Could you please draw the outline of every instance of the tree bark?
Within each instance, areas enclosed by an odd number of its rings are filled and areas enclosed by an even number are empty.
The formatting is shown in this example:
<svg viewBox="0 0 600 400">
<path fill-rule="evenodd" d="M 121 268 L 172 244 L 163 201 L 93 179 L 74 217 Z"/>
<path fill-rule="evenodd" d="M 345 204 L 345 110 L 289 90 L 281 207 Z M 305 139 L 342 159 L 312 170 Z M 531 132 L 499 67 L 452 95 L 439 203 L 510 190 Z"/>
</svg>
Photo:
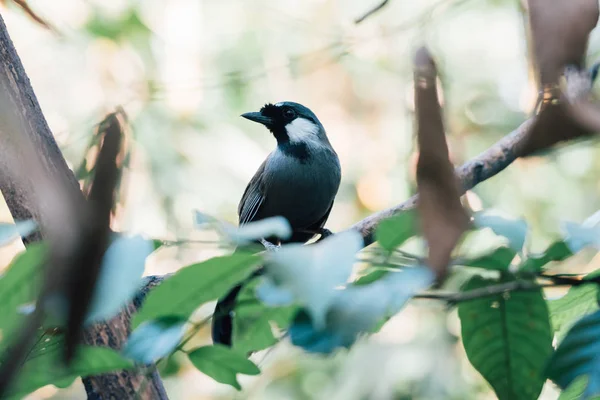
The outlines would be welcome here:
<svg viewBox="0 0 600 400">
<path fill-rule="evenodd" d="M 38 233 L 23 239 L 26 245 L 42 239 L 46 210 L 36 199 L 36 186 L 32 179 L 16 179 L 7 167 L 8 159 L 15 159 L 15 155 L 7 156 L 7 152 L 14 151 L 14 146 L 9 146 L 11 139 L 9 134 L 14 127 L 10 125 L 10 121 L 16 120 L 18 124 L 18 134 L 26 136 L 33 145 L 35 153 L 48 173 L 60 177 L 82 197 L 79 185 L 73 173 L 68 167 L 50 130 L 31 86 L 30 82 L 11 40 L 3 20 L 0 15 L 0 92 L 7 101 L 2 106 L 0 112 L 0 177 L 0 189 L 14 220 L 22 220 L 32 218 L 41 223 L 42 234 Z M 168 399 L 155 366 L 146 371 L 121 372 L 85 378 L 83 380 L 89 399 L 128 399 L 132 398 L 153 399 Z M 99 324 L 87 330 L 84 336 L 87 344 L 121 349 L 130 331 L 130 319 L 141 303 L 141 297 L 126 307 L 125 311 L 106 324 Z M 22 168 L 26 168 L 27 160 L 21 160 Z M 18 175 L 27 175 L 26 171 Z"/>
</svg>

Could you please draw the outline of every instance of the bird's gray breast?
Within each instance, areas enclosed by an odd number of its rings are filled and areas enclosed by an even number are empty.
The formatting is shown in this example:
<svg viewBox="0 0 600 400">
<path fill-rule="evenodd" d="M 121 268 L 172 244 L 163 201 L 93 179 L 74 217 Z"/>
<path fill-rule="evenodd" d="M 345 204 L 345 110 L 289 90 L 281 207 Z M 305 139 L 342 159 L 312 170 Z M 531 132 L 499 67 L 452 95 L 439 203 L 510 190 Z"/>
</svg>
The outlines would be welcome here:
<svg viewBox="0 0 600 400">
<path fill-rule="evenodd" d="M 271 215 L 281 215 L 287 218 L 294 229 L 306 228 L 317 222 L 326 214 L 334 199 L 340 184 L 341 172 L 339 161 L 335 152 L 329 148 L 324 146 L 310 149 L 310 155 L 308 159 L 300 159 L 277 149 L 269 155 L 265 167 L 264 187 L 265 203 L 263 209 Z"/>
</svg>

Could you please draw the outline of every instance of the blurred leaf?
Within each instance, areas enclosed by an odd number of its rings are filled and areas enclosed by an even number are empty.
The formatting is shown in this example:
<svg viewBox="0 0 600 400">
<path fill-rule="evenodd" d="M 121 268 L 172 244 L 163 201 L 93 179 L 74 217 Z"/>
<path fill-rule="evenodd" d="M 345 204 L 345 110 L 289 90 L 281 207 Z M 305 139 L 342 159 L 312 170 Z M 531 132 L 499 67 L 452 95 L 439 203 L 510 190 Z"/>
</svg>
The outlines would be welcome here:
<svg viewBox="0 0 600 400">
<path fill-rule="evenodd" d="M 439 280 L 446 276 L 452 250 L 468 226 L 470 220 L 460 201 L 460 190 L 449 155 L 442 118 L 442 112 L 437 95 L 437 71 L 434 61 L 426 48 L 420 48 L 416 54 L 414 64 L 414 85 L 417 133 L 419 152 L 416 170 L 416 174 L 419 197 L 417 203 L 423 235 L 428 244 L 429 252 L 427 263 L 435 272 Z"/>
<path fill-rule="evenodd" d="M 527 235 L 528 229 L 527 223 L 521 219 L 511 219 L 485 212 L 479 212 L 474 215 L 474 224 L 479 228 L 489 228 L 496 234 L 507 238 L 509 242 L 509 247 L 516 252 L 521 252 Z"/>
<path fill-rule="evenodd" d="M 310 352 L 329 353 L 340 347 L 350 347 L 360 334 L 368 333 L 378 326 L 382 320 L 399 312 L 405 304 L 414 294 L 430 285 L 434 279 L 433 273 L 427 268 L 419 267 L 414 267 L 391 273 L 369 285 L 349 286 L 345 289 L 337 291 L 337 295 L 327 313 L 326 325 L 322 328 L 317 326 L 306 311 L 302 310 L 297 315 L 289 331 L 292 343 Z"/>
<path fill-rule="evenodd" d="M 387 219 L 380 222 L 376 231 L 376 240 L 386 250 L 391 251 L 403 244 L 408 239 L 417 233 L 416 219 L 416 215 L 413 210 L 409 210 Z"/>
<path fill-rule="evenodd" d="M 123 349 L 123 354 L 127 357 L 138 362 L 145 364 L 150 364 L 171 353 L 176 347 L 183 337 L 186 320 L 176 317 L 164 317 L 154 320 L 145 322 L 136 328 L 129 337 Z"/>
<path fill-rule="evenodd" d="M 562 261 L 572 256 L 573 254 L 567 245 L 564 241 L 558 241 L 551 244 L 544 252 L 537 254 L 528 254 L 526 259 L 524 260 L 519 268 L 520 271 L 529 272 L 539 272 L 547 264 L 554 261 Z"/>
<path fill-rule="evenodd" d="M 29 235 L 37 230 L 37 223 L 30 219 L 31 220 L 17 221 L 13 224 L 9 223 L 0 223 L 0 246 L 3 246 L 7 244 L 20 237 L 25 237 Z"/>
<path fill-rule="evenodd" d="M 313 319 L 315 326 L 320 328 L 324 326 L 326 313 L 331 303 L 337 295 L 336 287 L 347 282 L 354 265 L 356 254 L 363 246 L 362 236 L 357 231 L 351 230 L 329 237 L 308 247 L 301 244 L 289 244 L 284 246 L 278 251 L 269 253 L 265 267 L 266 271 L 266 279 L 270 279 L 272 289 L 277 290 L 287 290 L 298 303 L 306 307 Z M 279 299 L 282 293 L 277 293 Z"/>
<path fill-rule="evenodd" d="M 588 41 L 588 36 L 597 24 L 599 11 L 597 0 L 572 0 L 568 1 L 556 0 L 527 0 L 533 54 L 541 85 L 549 85 L 557 83 L 566 65 L 572 65 L 583 68 Z"/>
<path fill-rule="evenodd" d="M 194 210 L 194 224 L 197 228 L 201 228 L 203 225 L 217 222 L 219 221 L 215 218 L 207 214 L 203 213 L 198 210 Z"/>
<path fill-rule="evenodd" d="M 492 386 L 499 400 L 534 400 L 538 398 L 544 383 L 543 369 L 552 352 L 552 334 L 547 306 L 541 290 L 521 292 L 511 292 L 459 303 L 458 314 L 461 321 L 463 343 L 468 358 L 472 364 Z M 512 281 L 509 277 L 498 280 L 489 280 L 475 275 L 461 290 L 467 291 Z"/>
<path fill-rule="evenodd" d="M 260 285 L 256 288 L 256 292 L 258 296 L 265 305 L 273 307 L 284 306 L 290 305 L 294 303 L 294 296 L 292 292 L 284 288 L 280 287 L 275 284 L 268 278 L 262 280 Z"/>
<path fill-rule="evenodd" d="M 575 254 L 587 247 L 593 247 L 597 250 L 600 249 L 600 226 L 587 226 L 584 224 L 579 224 L 571 222 L 565 222 L 562 226 L 565 233 L 565 238 L 564 240 L 570 251 Z"/>
<path fill-rule="evenodd" d="M 14 338 L 12 336 L 16 328 L 19 328 L 26 314 L 19 310 L 26 305 L 33 305 L 37 296 L 42 277 L 42 269 L 41 267 L 47 253 L 47 248 L 46 244 L 41 242 L 32 244 L 23 252 L 16 256 L 6 271 L 0 278 L 0 349 L 6 345 L 5 340 Z"/>
<path fill-rule="evenodd" d="M 238 297 L 238 304 L 235 308 L 235 317 L 233 320 L 233 348 L 240 353 L 244 354 L 265 349 L 275 344 L 279 340 L 273 335 L 271 323 L 274 323 L 279 329 L 286 329 L 290 324 L 293 317 L 298 309 L 298 306 L 272 307 L 266 306 L 259 301 L 255 293 L 257 282 L 253 281 L 252 283 L 245 285 Z"/>
<path fill-rule="evenodd" d="M 110 19 L 98 12 L 93 13 L 91 18 L 86 25 L 86 30 L 94 36 L 107 38 L 115 41 L 119 41 L 125 39 L 131 39 L 132 36 L 142 35 L 149 36 L 152 32 L 139 17 L 135 9 L 132 9 L 122 14 L 116 19 Z"/>
<path fill-rule="evenodd" d="M 506 247 L 500 247 L 495 249 L 490 253 L 473 259 L 469 259 L 462 262 L 460 264 L 465 266 L 482 268 L 487 269 L 503 271 L 508 271 L 512 261 L 515 257 L 516 253 L 514 249 Z"/>
<path fill-rule="evenodd" d="M 277 216 L 263 219 L 258 221 L 248 223 L 236 228 L 224 224 L 221 226 L 231 241 L 237 244 L 246 244 L 259 239 L 272 237 L 273 236 L 285 240 L 291 237 L 292 231 L 290 224 L 284 217 Z"/>
<path fill-rule="evenodd" d="M 571 287 L 567 293 L 562 298 L 555 300 L 549 300 L 548 303 L 553 329 L 561 339 L 567 331 L 573 324 L 577 320 L 581 317 L 599 309 L 597 301 L 597 295 L 600 294 L 597 284 L 592 283 Z"/>
<path fill-rule="evenodd" d="M 560 344 L 551 359 L 547 371 L 547 376 L 564 389 L 574 382 L 580 376 L 588 376 L 588 384 L 584 392 L 583 398 L 591 398 L 589 396 L 600 395 L 600 376 L 598 372 L 600 369 L 600 357 L 598 357 L 600 350 L 600 341 L 597 339 L 600 334 L 600 310 L 581 319 L 571 328 L 564 339 Z"/>
<path fill-rule="evenodd" d="M 162 240 L 157 239 L 153 239 L 152 241 L 153 251 L 155 251 L 162 247 L 164 245 L 164 241 Z"/>
<path fill-rule="evenodd" d="M 171 355 L 161 362 L 157 363 L 157 368 L 160 375 L 162 379 L 170 377 L 175 377 L 180 372 L 182 365 L 181 360 L 179 360 L 178 355 L 182 353 L 175 352 Z"/>
<path fill-rule="evenodd" d="M 135 327 L 144 321 L 169 316 L 176 316 L 186 319 L 201 305 L 206 302 L 217 299 L 223 295 L 234 285 L 243 280 L 260 261 L 262 257 L 238 252 L 232 255 L 213 258 L 201 263 L 191 265 L 181 269 L 150 292 L 144 302 L 141 309 L 133 318 L 132 326 Z"/>
<path fill-rule="evenodd" d="M 188 354 L 190 360 L 196 368 L 206 375 L 211 377 L 218 382 L 230 385 L 241 391 L 241 386 L 237 380 L 237 374 L 254 375 L 260 374 L 260 369 L 252 362 L 236 352 L 227 347 L 220 345 L 204 346 L 196 349 Z"/>
<path fill-rule="evenodd" d="M 85 346 L 79 347 L 70 367 L 66 367 L 63 363 L 61 355 L 62 346 L 40 347 L 40 355 L 36 357 L 31 356 L 23 366 L 16 380 L 9 390 L 9 396 L 21 398 L 39 388 L 49 384 L 55 384 L 64 387 L 80 376 L 91 376 L 134 367 L 133 363 L 123 357 L 114 350 L 108 348 Z"/>
<path fill-rule="evenodd" d="M 116 239 L 108 248 L 104 255 L 99 275 L 94 289 L 94 293 L 86 319 L 86 323 L 90 323 L 108 319 L 118 314 L 124 305 L 132 299 L 139 288 L 144 270 L 146 257 L 154 251 L 152 242 L 139 236 L 127 237 L 122 236 Z"/>
<path fill-rule="evenodd" d="M 23 0 L 11 0 L 11 2 L 17 4 L 25 13 L 28 17 L 37 23 L 41 26 L 49 30 L 55 31 L 55 29 L 44 19 L 37 14 L 29 5 L 27 1 Z M 0 3 L 6 5 L 10 0 L 0 0 Z"/>
</svg>

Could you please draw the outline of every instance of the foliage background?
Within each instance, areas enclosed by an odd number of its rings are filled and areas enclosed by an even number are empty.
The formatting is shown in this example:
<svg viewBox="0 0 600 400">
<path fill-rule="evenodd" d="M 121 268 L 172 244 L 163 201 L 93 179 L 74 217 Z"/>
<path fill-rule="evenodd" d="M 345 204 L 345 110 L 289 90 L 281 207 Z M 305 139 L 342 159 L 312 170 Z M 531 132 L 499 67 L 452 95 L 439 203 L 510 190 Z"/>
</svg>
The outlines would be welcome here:
<svg viewBox="0 0 600 400">
<path fill-rule="evenodd" d="M 95 122 L 121 104 L 130 117 L 133 150 L 115 228 L 164 239 L 205 239 L 191 227 L 194 208 L 235 223 L 237 203 L 248 180 L 275 143 L 267 131 L 238 117 L 243 112 L 256 110 L 266 102 L 293 100 L 311 107 L 323 122 L 343 164 L 343 183 L 328 224 L 333 231 L 341 230 L 370 213 L 406 199 L 414 190 L 414 160 L 412 128 L 412 53 L 424 41 L 437 57 L 445 91 L 444 103 L 452 156 L 457 164 L 477 154 L 519 124 L 531 112 L 536 94 L 528 67 L 522 11 L 518 0 L 391 1 L 384 10 L 357 26 L 352 21 L 372 5 L 368 2 L 355 0 L 218 0 L 57 0 L 51 2 L 29 0 L 31 7 L 58 29 L 59 35 L 39 27 L 11 4 L 1 11 L 50 126 L 73 169 L 86 158 Z M 240 376 L 244 393 L 214 382 L 188 364 L 163 366 L 167 390 L 173 399 L 285 398 L 313 399 L 406 398 L 494 399 L 488 386 L 468 363 L 458 338 L 461 330 L 454 310 L 448 314 L 442 304 L 422 301 L 412 303 L 372 338 L 330 359 L 307 355 L 284 343 L 254 358 L 265 372 L 258 377 Z M 532 248 L 540 250 L 557 234 L 559 220 L 580 221 L 600 208 L 598 145 L 573 145 L 547 157 L 519 160 L 499 176 L 484 183 L 467 196 L 473 208 L 495 208 L 527 219 L 534 230 Z M 184 265 L 222 253 L 216 246 L 188 244 L 160 251 L 148 262 L 146 274 L 169 273 Z M 30 398 L 82 398 L 83 390 L 80 381 L 68 389 L 42 388 Z M 578 272 L 595 269 L 598 261 L 581 256 L 566 264 Z M 600 48 L 600 36 L 594 31 L 588 57 L 595 62 Z M 0 263 L 6 266 L 21 244 L 2 250 Z M 558 393 L 548 384 L 541 398 L 554 400 Z M 208 330 L 197 336 L 197 344 L 210 343 Z M 10 220 L 9 212 L 3 208 L 2 218 Z M 211 312 L 211 306 L 200 309 L 199 314 Z"/>
</svg>

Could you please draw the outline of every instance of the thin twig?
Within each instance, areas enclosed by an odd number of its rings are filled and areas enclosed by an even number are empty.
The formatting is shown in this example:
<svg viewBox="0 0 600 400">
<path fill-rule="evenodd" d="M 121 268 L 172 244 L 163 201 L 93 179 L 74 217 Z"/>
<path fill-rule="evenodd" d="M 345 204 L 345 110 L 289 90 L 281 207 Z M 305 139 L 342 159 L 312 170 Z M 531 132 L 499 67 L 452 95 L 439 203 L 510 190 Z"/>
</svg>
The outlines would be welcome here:
<svg viewBox="0 0 600 400">
<path fill-rule="evenodd" d="M 445 301 L 451 304 L 456 304 L 461 302 L 479 299 L 515 291 L 529 291 L 549 287 L 570 286 L 573 284 L 564 282 L 560 283 L 548 283 L 542 284 L 531 281 L 518 280 L 515 281 L 494 285 L 459 293 L 423 293 L 415 295 L 413 298 L 418 299 L 428 299 Z"/>
<path fill-rule="evenodd" d="M 355 24 L 358 24 L 362 22 L 366 19 L 386 6 L 389 2 L 389 0 L 384 0 L 378 4 L 374 7 L 372 8 L 360 17 L 355 20 Z"/>
</svg>

